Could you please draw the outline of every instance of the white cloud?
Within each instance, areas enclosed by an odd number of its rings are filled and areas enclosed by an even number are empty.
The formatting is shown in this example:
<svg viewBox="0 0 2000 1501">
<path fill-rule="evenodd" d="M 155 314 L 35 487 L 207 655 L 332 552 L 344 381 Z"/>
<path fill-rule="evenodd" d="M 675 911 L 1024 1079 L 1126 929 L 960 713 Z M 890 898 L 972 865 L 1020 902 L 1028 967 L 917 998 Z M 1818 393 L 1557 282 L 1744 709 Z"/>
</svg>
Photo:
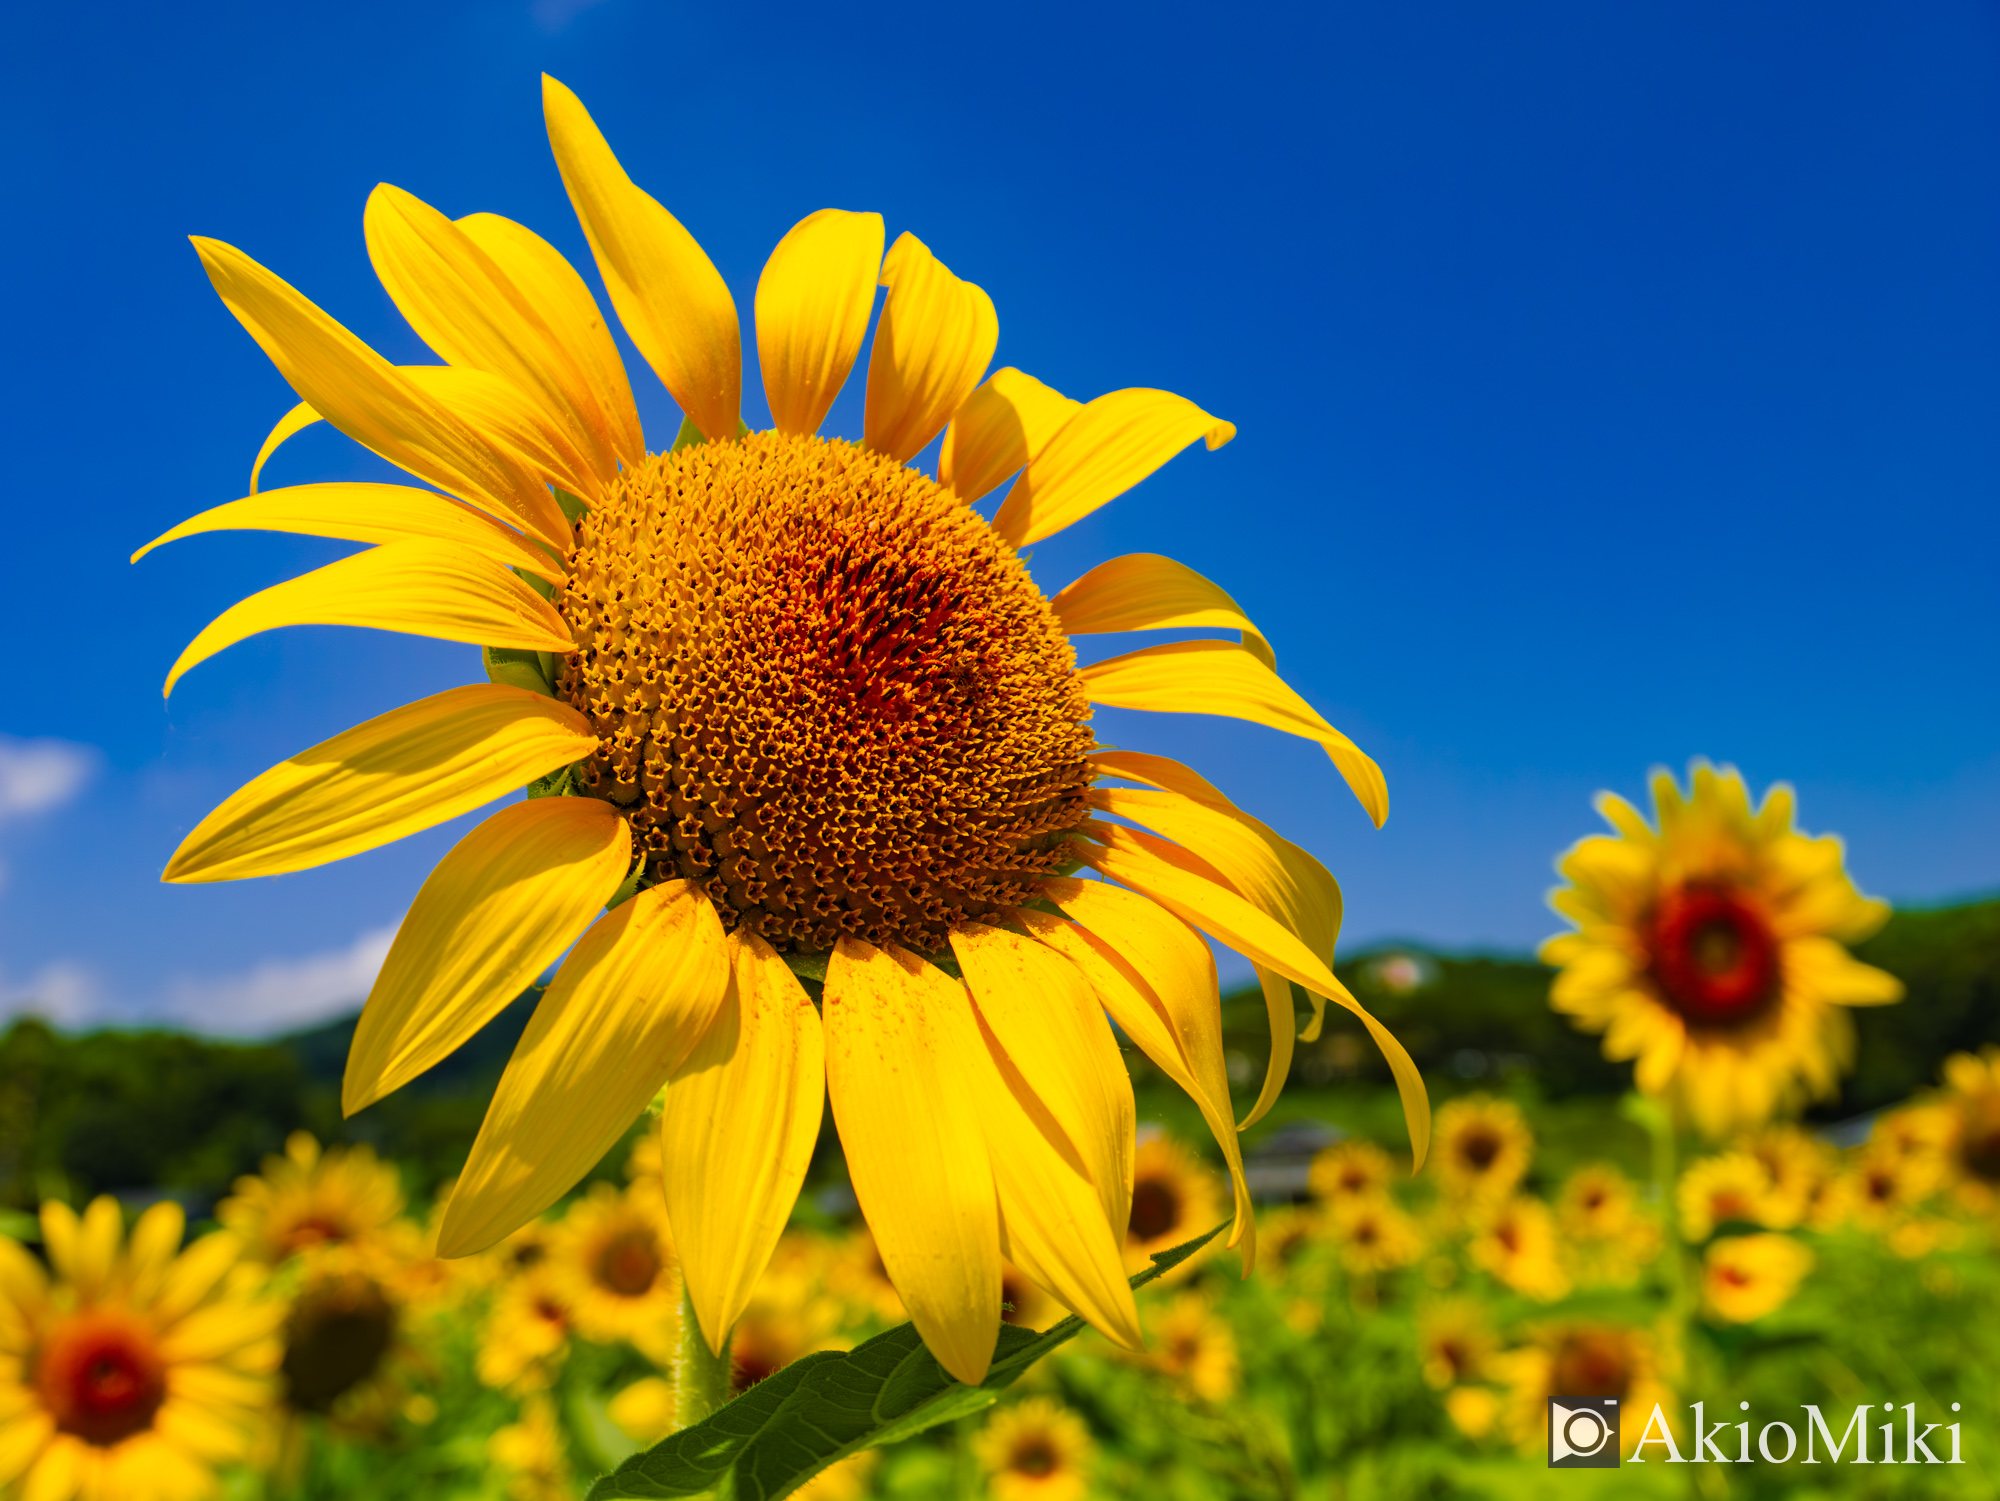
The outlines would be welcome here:
<svg viewBox="0 0 2000 1501">
<path fill-rule="evenodd" d="M 55 961 L 45 966 L 24 982 L 12 985 L 0 979 L 0 1023 L 22 1015 L 35 1015 L 64 1030 L 78 1029 L 103 1020 L 103 990 L 95 974 L 86 967 L 72 961 Z"/>
<path fill-rule="evenodd" d="M 214 979 L 183 979 L 169 987 L 164 1004 L 155 1014 L 159 1019 L 203 1033 L 242 1037 L 266 1036 L 304 1028 L 358 1010 L 381 967 L 397 928 L 392 925 L 364 932 L 346 947 L 292 959 L 268 960 L 244 974 Z"/>
<path fill-rule="evenodd" d="M 73 800 L 96 772 L 101 756 L 95 747 L 56 739 L 21 740 L 0 735 L 0 822 L 51 810 Z"/>
<path fill-rule="evenodd" d="M 578 14 L 599 4 L 603 0 L 533 0 L 528 9 L 534 22 L 544 33 L 555 34 L 565 31 Z"/>
</svg>

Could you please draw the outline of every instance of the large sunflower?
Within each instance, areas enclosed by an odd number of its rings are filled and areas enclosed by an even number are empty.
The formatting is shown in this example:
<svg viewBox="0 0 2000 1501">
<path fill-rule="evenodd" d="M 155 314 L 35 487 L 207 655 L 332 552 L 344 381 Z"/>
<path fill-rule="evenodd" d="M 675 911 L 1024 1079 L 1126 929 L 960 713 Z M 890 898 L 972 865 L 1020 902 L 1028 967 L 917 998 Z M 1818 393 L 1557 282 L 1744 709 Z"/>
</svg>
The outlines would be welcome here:
<svg viewBox="0 0 2000 1501">
<path fill-rule="evenodd" d="M 1754 1127 L 1809 1097 L 1826 1097 L 1852 1059 L 1854 1033 L 1844 1007 L 1890 1003 L 1903 995 L 1899 980 L 1852 958 L 1844 946 L 1872 933 L 1887 918 L 1887 905 L 1860 895 L 1844 870 L 1842 844 L 1833 836 L 1810 837 L 1793 829 L 1794 797 L 1788 786 L 1773 786 L 1753 811 L 1741 774 L 1697 761 L 1688 797 L 1664 770 L 1652 778 L 1657 827 L 1621 797 L 1600 793 L 1596 807 L 1617 833 L 1587 837 L 1562 856 L 1557 869 L 1570 884 L 1551 893 L 1550 903 L 1579 929 L 1548 940 L 1540 957 L 1559 968 L 1550 1003 L 1586 1030 L 1603 1034 L 1606 1058 L 1635 1061 L 1635 1084 L 1645 1093 L 1667 1097 L 1710 1137 Z"/>
<path fill-rule="evenodd" d="M 116 1200 L 101 1196 L 80 1217 L 58 1202 L 43 1205 L 40 1223 L 53 1277 L 16 1242 L 0 1235 L 0 1489 L 42 1501 L 184 1501 L 217 1492 L 217 1468 L 247 1461 L 267 1418 L 280 1354 L 277 1330 L 285 1305 L 259 1295 L 263 1269 L 245 1265 L 234 1236 L 211 1234 L 180 1250 L 185 1215 L 172 1203 L 157 1204 L 140 1215 L 127 1239 Z"/>
<path fill-rule="evenodd" d="M 670 1080 L 661 1127 L 666 1196 L 704 1336 L 720 1351 L 788 1215 L 829 1093 L 859 1201 L 913 1319 L 949 1371 L 980 1380 L 1000 1325 L 1002 1247 L 1053 1296 L 1126 1344 L 1141 1337 L 1119 1253 L 1131 1186 L 1132 1095 L 1105 1013 L 1200 1105 L 1236 1176 L 1234 1241 L 1253 1249 L 1205 931 L 1264 972 L 1276 1037 L 1260 1115 L 1290 1062 L 1293 983 L 1360 1013 L 1396 1067 L 1421 1157 L 1426 1111 L 1415 1067 L 1331 973 L 1339 894 L 1326 870 L 1177 762 L 1093 746 L 1091 705 L 1236 716 L 1318 741 L 1377 823 L 1387 814 L 1380 770 L 1276 675 L 1266 642 L 1222 589 L 1165 557 L 1118 557 L 1046 599 L 1017 552 L 1106 504 L 1198 438 L 1217 448 L 1235 429 L 1180 396 L 1129 388 L 1080 404 L 1010 367 L 984 377 L 999 335 L 992 301 L 906 233 L 885 254 L 880 215 L 822 209 L 788 231 L 763 269 L 755 300 L 755 339 L 774 430 L 744 428 L 739 315 L 721 276 L 680 222 L 630 180 L 575 95 L 545 79 L 544 111 L 556 161 L 622 325 L 686 416 L 672 448 L 648 452 L 617 349 L 582 278 L 532 231 L 488 213 L 454 220 L 387 184 L 370 195 L 363 228 L 384 289 L 445 365 L 396 367 L 239 249 L 194 241 L 219 295 L 302 398 L 265 446 L 320 418 L 435 488 L 322 483 L 250 495 L 181 523 L 158 541 L 229 527 L 301 532 L 375 545 L 235 605 L 198 634 L 167 680 L 252 633 L 302 622 L 362 625 L 482 645 L 490 677 L 377 717 L 270 770 L 209 814 L 168 862 L 168 881 L 222 880 L 306 869 L 437 824 L 530 785 L 448 852 L 414 899 L 366 1005 L 347 1064 L 344 1108 L 360 1110 L 445 1057 L 568 951 L 503 1079 L 441 1225 L 445 1255 L 489 1246 L 565 1193 Z M 1077 669 L 1071 635 L 1172 626 L 1229 628 L 1242 640 L 1177 641 Z M 872 342 L 861 444 L 816 435 L 861 349 L 878 283 L 889 290 Z M 1019 473 L 990 525 L 970 506 Z M 936 479 L 908 462 L 943 434 Z"/>
</svg>

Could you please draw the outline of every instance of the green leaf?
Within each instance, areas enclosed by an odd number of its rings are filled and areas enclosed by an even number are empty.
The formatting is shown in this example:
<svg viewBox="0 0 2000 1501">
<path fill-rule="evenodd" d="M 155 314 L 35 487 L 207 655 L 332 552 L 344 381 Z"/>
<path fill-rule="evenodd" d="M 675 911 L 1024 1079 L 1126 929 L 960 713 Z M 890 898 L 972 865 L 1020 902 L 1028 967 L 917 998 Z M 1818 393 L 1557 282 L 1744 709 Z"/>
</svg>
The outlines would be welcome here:
<svg viewBox="0 0 2000 1501">
<path fill-rule="evenodd" d="M 547 675 L 545 664 L 551 654 L 524 649 L 481 647 L 482 662 L 490 681 L 502 685 L 528 689 L 545 696 L 555 697 L 554 688 Z"/>
<path fill-rule="evenodd" d="M 892 1443 L 991 1406 L 1035 1362 L 1082 1331 L 1084 1323 L 1071 1316 L 1041 1334 L 1002 1324 L 990 1373 L 976 1388 L 955 1381 L 932 1357 L 911 1325 L 900 1325 L 847 1352 L 820 1352 L 795 1362 L 697 1424 L 628 1459 L 591 1487 L 587 1501 L 687 1497 L 712 1492 L 735 1501 L 778 1501 L 833 1463 L 855 1452 Z M 1152 1258 L 1153 1266 L 1130 1279 L 1133 1288 L 1145 1285 L 1193 1254 L 1226 1227 L 1221 1227 Z"/>
</svg>

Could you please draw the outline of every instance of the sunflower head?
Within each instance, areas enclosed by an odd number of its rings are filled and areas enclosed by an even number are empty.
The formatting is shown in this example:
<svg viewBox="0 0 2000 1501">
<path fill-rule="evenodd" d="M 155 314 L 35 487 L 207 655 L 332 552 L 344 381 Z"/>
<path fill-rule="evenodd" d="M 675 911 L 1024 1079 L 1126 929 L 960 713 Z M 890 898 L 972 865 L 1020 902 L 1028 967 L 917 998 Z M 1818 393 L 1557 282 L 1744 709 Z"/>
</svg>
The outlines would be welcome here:
<svg viewBox="0 0 2000 1501">
<path fill-rule="evenodd" d="M 1839 1190 L 1841 1206 L 1848 1218 L 1864 1229 L 1880 1232 L 1893 1230 L 1929 1200 L 1939 1185 L 1942 1164 L 1930 1155 L 1900 1152 L 1893 1143 L 1871 1141 L 1854 1154 Z"/>
<path fill-rule="evenodd" d="M 1948 1149 L 1952 1171 L 1966 1196 L 1983 1206 L 1991 1204 L 2000 1193 L 2000 1047 L 1988 1046 L 1980 1054 L 1960 1053 L 1948 1059 L 1943 1070 L 1948 1091 L 1943 1102 L 1949 1124 Z"/>
<path fill-rule="evenodd" d="M 1534 1135 L 1518 1105 L 1477 1093 L 1450 1102 L 1437 1114 L 1435 1167 L 1446 1195 L 1462 1201 L 1495 1202 L 1510 1194 L 1523 1177 L 1533 1158 Z"/>
<path fill-rule="evenodd" d="M 1370 1196 L 1388 1191 L 1397 1174 L 1394 1162 L 1386 1151 L 1371 1141 L 1349 1138 L 1326 1147 L 1315 1155 L 1309 1170 L 1308 1187 L 1314 1197 L 1329 1204 L 1346 1198 Z"/>
<path fill-rule="evenodd" d="M 1358 1275 L 1385 1272 L 1413 1264 L 1424 1251 L 1424 1239 L 1414 1219 L 1384 1193 L 1373 1196 L 1345 1199 L 1330 1208 L 1327 1221 L 1329 1237 L 1340 1247 L 1342 1261 L 1349 1271 Z"/>
<path fill-rule="evenodd" d="M 1662 1351 L 1653 1337 L 1639 1328 L 1612 1322 L 1577 1320 L 1552 1323 L 1533 1330 L 1526 1344 L 1495 1359 L 1508 1387 L 1506 1410 L 1509 1432 L 1524 1451 L 1540 1451 L 1545 1444 L 1548 1401 L 1559 1396 L 1591 1396 L 1617 1398 L 1623 1411 L 1648 1414 L 1656 1403 L 1665 1408 L 1673 1400 L 1662 1380 Z M 1643 1430 L 1643 1421 L 1621 1424 L 1621 1446 L 1628 1459 Z"/>
<path fill-rule="evenodd" d="M 1129 1222 L 1125 1239 L 1125 1258 L 1129 1271 L 1146 1269 L 1152 1255 L 1212 1229 L 1225 1215 L 1224 1201 L 1214 1171 L 1183 1143 L 1163 1134 L 1149 1137 L 1137 1146 Z M 1200 1254 L 1186 1259 L 1165 1274 L 1165 1281 L 1182 1281 L 1193 1275 L 1203 1258 Z"/>
<path fill-rule="evenodd" d="M 1177 1293 L 1153 1321 L 1150 1364 L 1188 1391 L 1210 1402 L 1224 1402 L 1236 1392 L 1240 1367 L 1235 1331 L 1201 1292 L 1184 1290 Z"/>
<path fill-rule="evenodd" d="M 1843 947 L 1872 933 L 1888 916 L 1885 904 L 1861 896 L 1845 873 L 1840 842 L 1795 831 L 1791 789 L 1774 786 L 1754 810 L 1740 773 L 1696 762 L 1687 796 L 1667 772 L 1653 776 L 1654 823 L 1612 793 L 1600 794 L 1597 807 L 1616 832 L 1584 839 L 1562 857 L 1557 868 L 1568 884 L 1551 893 L 1550 903 L 1577 928 L 1544 944 L 1542 959 L 1559 968 L 1550 1003 L 1586 1030 L 1604 1033 L 1607 1058 L 1635 1061 L 1635 1083 L 1647 1094 L 1666 1096 L 1711 1137 L 1749 1128 L 1811 1097 L 1826 1097 L 1852 1058 L 1853 1028 L 1844 1008 L 1900 1000 L 1901 982 L 1852 958 Z"/>
<path fill-rule="evenodd" d="M 363 1243 L 383 1232 L 401 1213 L 404 1201 L 395 1168 L 380 1161 L 368 1146 L 322 1148 L 311 1134 L 300 1130 L 288 1138 L 284 1155 L 266 1157 L 260 1174 L 238 1178 L 232 1195 L 217 1206 L 217 1219 L 241 1239 L 250 1255 L 272 1266 L 319 1249 Z"/>
<path fill-rule="evenodd" d="M 995 1412 L 975 1441 L 975 1451 L 998 1501 L 1079 1501 L 1088 1491 L 1094 1447 L 1087 1428 L 1077 1415 L 1047 1397 L 1029 1397 Z"/>
<path fill-rule="evenodd" d="M 1451 1298 L 1432 1305 L 1419 1316 L 1418 1346 L 1424 1377 L 1432 1387 L 1442 1390 L 1484 1379 L 1490 1361 L 1499 1346 L 1485 1305 L 1473 1299 Z"/>
<path fill-rule="evenodd" d="M 1733 1151 L 1703 1158 L 1688 1166 L 1675 1190 L 1682 1237 L 1695 1244 L 1708 1240 L 1718 1228 L 1728 1224 L 1770 1226 L 1783 1217 L 1789 1202 L 1775 1193 L 1769 1172 L 1759 1159 L 1747 1152 Z"/>
<path fill-rule="evenodd" d="M 354 1265 L 341 1269 L 323 1267 L 310 1274 L 293 1297 L 284 1328 L 285 1349 L 281 1366 L 285 1403 L 296 1412 L 323 1415 L 381 1374 L 396 1342 L 404 1310 L 383 1281 Z"/>
<path fill-rule="evenodd" d="M 1793 1237 L 1771 1232 L 1721 1238 L 1711 1243 L 1704 1254 L 1702 1293 L 1704 1306 L 1711 1315 L 1726 1322 L 1747 1323 L 1762 1318 L 1787 1302 L 1815 1263 L 1813 1252 Z"/>
<path fill-rule="evenodd" d="M 1562 1264 L 1555 1216 L 1546 1204 L 1532 1196 L 1518 1195 L 1502 1203 L 1485 1221 L 1482 1229 L 1467 1249 L 1471 1261 L 1506 1287 L 1539 1301 L 1554 1301 L 1569 1292 L 1570 1280 Z"/>
<path fill-rule="evenodd" d="M 664 1212 L 640 1184 L 623 1191 L 601 1182 L 571 1206 L 561 1225 L 549 1259 L 551 1278 L 572 1315 L 575 1332 L 597 1343 L 629 1342 L 657 1361 L 666 1361 L 679 1332 L 681 1288 L 673 1242 Z"/>
<path fill-rule="evenodd" d="M 1628 1286 L 1636 1281 L 1640 1270 L 1660 1253 L 1662 1238 L 1657 1219 L 1640 1204 L 1637 1186 L 1619 1169 L 1610 1163 L 1591 1163 L 1578 1168 L 1565 1182 L 1555 1206 L 1568 1269 L 1578 1284 Z"/>
<path fill-rule="evenodd" d="M 564 1285 L 547 1265 L 539 1264 L 504 1280 L 494 1293 L 481 1332 L 475 1370 L 486 1386 L 518 1392 L 541 1390 L 549 1385 L 567 1357 L 574 1316 Z"/>
</svg>

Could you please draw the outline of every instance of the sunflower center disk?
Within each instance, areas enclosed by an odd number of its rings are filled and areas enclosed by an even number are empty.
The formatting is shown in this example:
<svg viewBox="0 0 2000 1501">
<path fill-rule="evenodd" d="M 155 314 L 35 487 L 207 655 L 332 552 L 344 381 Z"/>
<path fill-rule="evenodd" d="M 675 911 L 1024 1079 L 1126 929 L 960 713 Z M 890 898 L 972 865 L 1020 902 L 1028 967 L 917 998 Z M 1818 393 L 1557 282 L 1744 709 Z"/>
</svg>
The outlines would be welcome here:
<svg viewBox="0 0 2000 1501">
<path fill-rule="evenodd" d="M 1665 997 L 1691 1025 L 1725 1027 L 1755 1020 L 1776 999 L 1780 977 L 1776 940 L 1763 916 L 1728 891 L 1691 885 L 1666 894 L 1653 917 L 1651 938 L 1652 975 Z"/>
<path fill-rule="evenodd" d="M 96 1446 L 110 1446 L 150 1427 L 166 1393 L 165 1368 L 146 1330 L 112 1315 L 85 1313 L 55 1328 L 36 1361 L 36 1382 L 58 1428 Z"/>
<path fill-rule="evenodd" d="M 845 442 L 764 433 L 647 458 L 580 522 L 572 575 L 555 600 L 580 645 L 563 670 L 560 694 L 590 719 L 603 745 L 583 771 L 586 790 L 627 810 L 652 879 L 688 878 L 704 888 L 728 928 L 747 927 L 783 951 L 826 951 L 843 935 L 936 952 L 955 922 L 982 919 L 1032 898 L 1065 858 L 1061 833 L 1086 821 L 1088 716 L 1067 638 L 1014 552 L 952 494 L 916 471 Z"/>
</svg>

